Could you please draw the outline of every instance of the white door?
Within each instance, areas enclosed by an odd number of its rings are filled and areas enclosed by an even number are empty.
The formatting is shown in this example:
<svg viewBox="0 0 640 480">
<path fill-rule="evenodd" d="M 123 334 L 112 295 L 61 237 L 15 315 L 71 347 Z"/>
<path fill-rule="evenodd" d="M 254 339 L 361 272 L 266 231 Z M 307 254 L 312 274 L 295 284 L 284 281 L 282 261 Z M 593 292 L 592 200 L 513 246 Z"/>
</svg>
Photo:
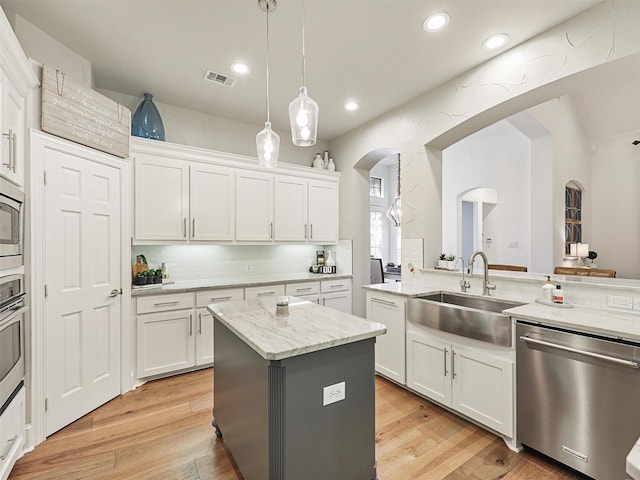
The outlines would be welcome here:
<svg viewBox="0 0 640 480">
<path fill-rule="evenodd" d="M 306 241 L 308 235 L 307 212 L 307 181 L 303 179 L 295 177 L 277 175 L 275 178 L 274 207 L 275 241 L 293 241 L 302 242 Z"/>
<path fill-rule="evenodd" d="M 49 435 L 116 396 L 120 393 L 120 320 L 121 239 L 120 228 L 121 190 L 119 169 L 92 161 L 90 157 L 81 157 L 50 149 L 44 161 L 47 178 L 45 190 L 45 279 L 48 294 L 45 303 L 45 366 L 47 408 L 45 434 Z"/>
</svg>

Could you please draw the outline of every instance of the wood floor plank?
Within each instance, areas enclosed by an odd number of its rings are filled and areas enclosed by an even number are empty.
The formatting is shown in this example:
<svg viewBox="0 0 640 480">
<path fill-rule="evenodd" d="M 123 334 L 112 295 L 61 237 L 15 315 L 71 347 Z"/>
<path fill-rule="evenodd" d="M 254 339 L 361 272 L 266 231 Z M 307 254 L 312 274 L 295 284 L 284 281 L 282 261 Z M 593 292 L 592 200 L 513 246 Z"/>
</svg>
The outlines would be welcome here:
<svg viewBox="0 0 640 480">
<path fill-rule="evenodd" d="M 56 433 L 18 461 L 9 479 L 16 480 L 243 480 L 222 440 L 216 438 L 211 424 L 213 401 L 213 369 L 199 371 L 150 382 L 104 405 Z M 575 480 L 582 478 L 573 472 L 530 452 L 517 453 L 509 451 L 501 439 L 452 413 L 380 377 L 376 377 L 376 452 L 378 476 L 382 480 Z"/>
</svg>

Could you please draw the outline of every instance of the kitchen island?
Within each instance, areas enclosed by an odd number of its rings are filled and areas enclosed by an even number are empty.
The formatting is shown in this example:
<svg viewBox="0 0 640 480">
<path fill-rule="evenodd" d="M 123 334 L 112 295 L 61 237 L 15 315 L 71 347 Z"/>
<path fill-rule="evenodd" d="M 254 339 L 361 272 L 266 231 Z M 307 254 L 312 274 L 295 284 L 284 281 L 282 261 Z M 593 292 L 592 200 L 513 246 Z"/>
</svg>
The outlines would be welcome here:
<svg viewBox="0 0 640 480">
<path fill-rule="evenodd" d="M 276 299 L 232 302 L 208 305 L 208 309 L 214 316 L 215 341 L 214 396 L 214 425 L 246 480 L 318 479 L 371 480 L 376 478 L 375 453 L 375 410 L 374 351 L 375 337 L 386 332 L 386 326 L 290 296 L 287 316 L 276 316 Z"/>
</svg>

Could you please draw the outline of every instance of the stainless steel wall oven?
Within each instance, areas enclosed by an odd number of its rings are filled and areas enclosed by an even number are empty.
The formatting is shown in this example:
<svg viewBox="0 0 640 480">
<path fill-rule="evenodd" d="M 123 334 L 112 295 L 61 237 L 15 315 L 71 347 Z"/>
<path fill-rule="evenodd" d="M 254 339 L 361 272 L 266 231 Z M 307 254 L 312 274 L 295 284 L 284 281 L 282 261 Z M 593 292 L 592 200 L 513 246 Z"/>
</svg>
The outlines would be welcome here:
<svg viewBox="0 0 640 480">
<path fill-rule="evenodd" d="M 19 388 L 23 381 L 25 373 L 25 313 L 27 309 L 24 305 L 24 275 L 8 275 L 0 278 L 0 415 L 6 409 L 14 392 Z"/>
<path fill-rule="evenodd" d="M 0 270 L 23 265 L 23 219 L 24 193 L 15 185 L 3 178 L 0 178 Z"/>
</svg>

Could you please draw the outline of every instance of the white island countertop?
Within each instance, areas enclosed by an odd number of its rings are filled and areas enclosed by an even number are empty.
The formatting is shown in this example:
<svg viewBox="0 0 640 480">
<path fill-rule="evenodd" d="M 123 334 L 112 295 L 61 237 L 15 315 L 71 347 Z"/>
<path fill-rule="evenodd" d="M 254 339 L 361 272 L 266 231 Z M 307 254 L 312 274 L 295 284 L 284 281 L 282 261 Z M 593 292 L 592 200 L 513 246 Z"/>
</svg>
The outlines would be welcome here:
<svg viewBox="0 0 640 480">
<path fill-rule="evenodd" d="M 638 440 L 632 449 L 629 453 L 626 458 L 626 471 L 632 478 L 636 480 L 640 480 L 640 438 Z"/>
<path fill-rule="evenodd" d="M 289 297 L 289 316 L 276 316 L 276 302 L 275 298 L 246 301 L 240 301 L 212 304 L 207 307 L 213 316 L 266 360 L 278 360 L 371 338 L 386 333 L 387 326 L 294 297 Z"/>
</svg>

